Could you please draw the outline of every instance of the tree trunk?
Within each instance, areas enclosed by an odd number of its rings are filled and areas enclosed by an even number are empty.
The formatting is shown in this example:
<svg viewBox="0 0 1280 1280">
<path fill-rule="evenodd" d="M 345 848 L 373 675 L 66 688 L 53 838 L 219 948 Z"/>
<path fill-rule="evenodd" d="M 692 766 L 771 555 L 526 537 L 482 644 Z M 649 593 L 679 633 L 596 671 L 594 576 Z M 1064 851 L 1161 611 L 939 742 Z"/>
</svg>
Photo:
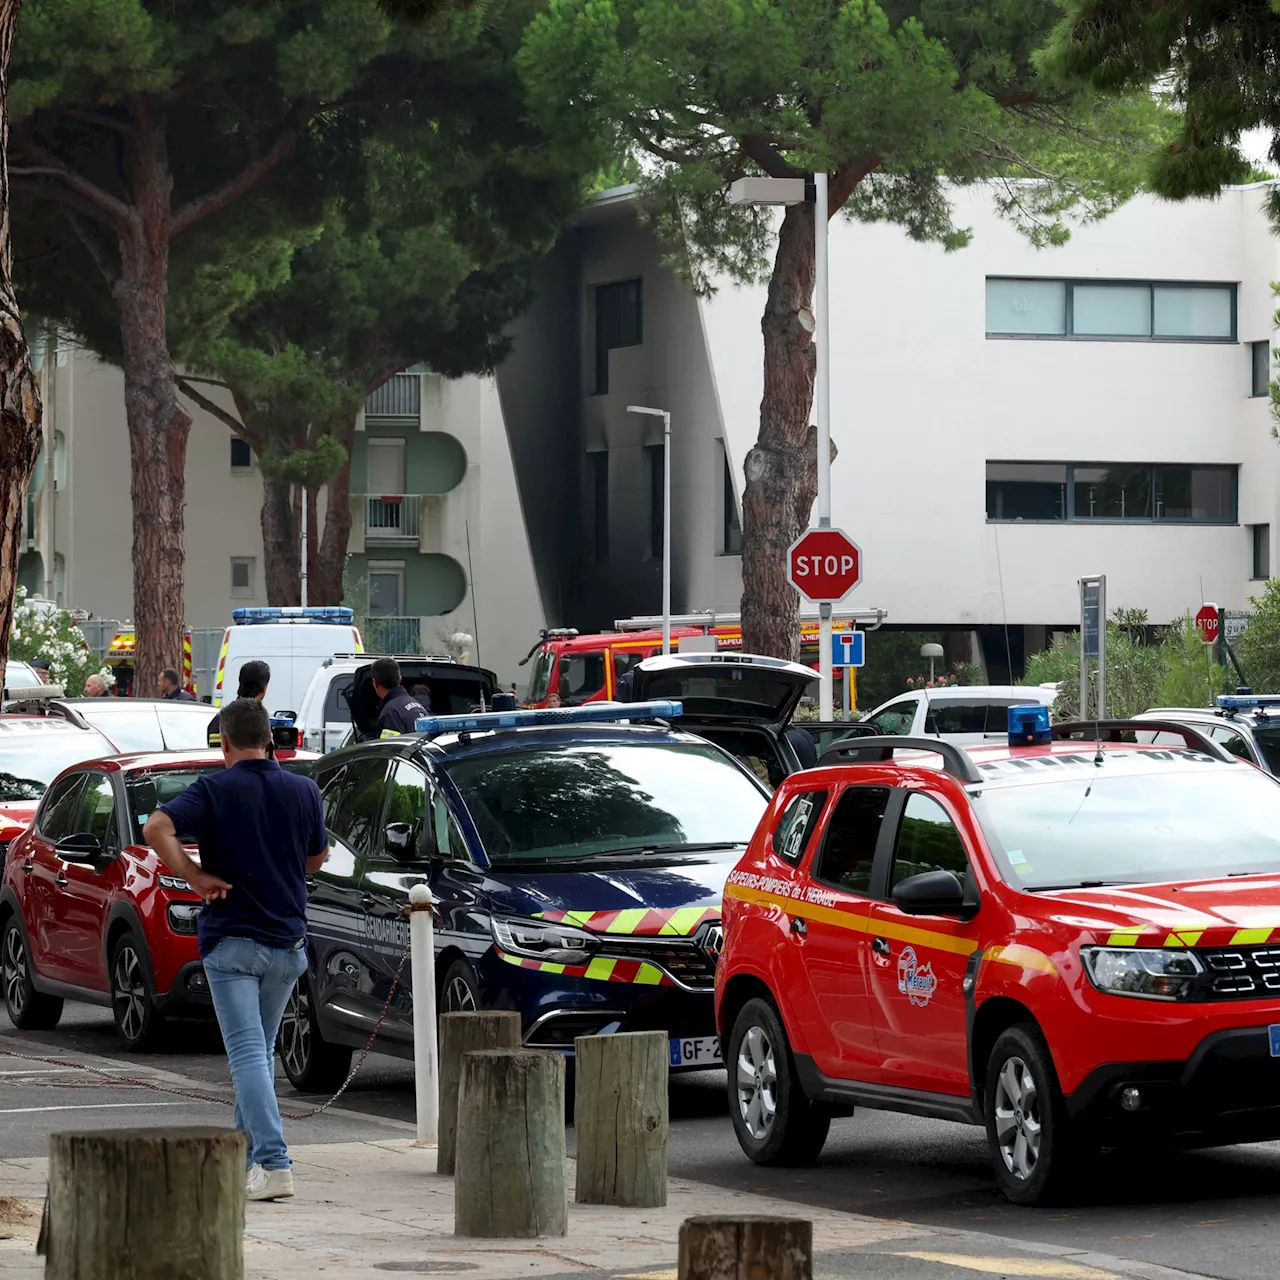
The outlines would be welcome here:
<svg viewBox="0 0 1280 1280">
<path fill-rule="evenodd" d="M 289 481 L 264 475 L 261 520 L 264 554 L 264 573 L 268 602 L 271 606 L 297 606 L 300 602 L 300 580 L 298 534 Z"/>
<path fill-rule="evenodd" d="M 8 118 L 7 113 L 8 72 L 14 31 L 21 0 L 0 0 L 0 672 L 7 658 L 12 622 L 27 491 L 41 445 L 41 404 L 30 354 L 12 284 L 12 248 L 10 236 L 9 187 L 7 161 Z M 52 478 L 53 459 L 49 459 L 49 473 Z"/>
<path fill-rule="evenodd" d="M 742 530 L 742 622 L 744 651 L 794 660 L 799 650 L 798 596 L 787 580 L 787 550 L 807 525 L 816 495 L 816 430 L 810 422 L 816 360 L 811 332 L 801 325 L 798 312 L 812 306 L 814 275 L 813 205 L 789 206 L 782 224 L 762 325 L 764 345 L 764 384 L 758 440 L 746 456 Z"/>
<path fill-rule="evenodd" d="M 169 171 L 163 119 L 151 117 L 125 138 L 125 164 L 136 201 L 133 218 L 120 231 L 121 270 L 112 287 L 120 317 L 126 412 L 132 467 L 134 614 L 137 653 L 135 691 L 141 696 L 153 696 L 161 669 L 181 667 L 184 625 L 184 540 L 185 462 L 191 419 L 179 401 L 167 339 L 167 286 L 172 178 Z"/>
<path fill-rule="evenodd" d="M 352 524 L 350 493 L 350 453 L 354 441 L 355 425 L 353 421 L 340 428 L 331 429 L 328 433 L 347 449 L 347 459 L 338 473 L 328 482 L 326 510 L 323 533 L 320 537 L 313 578 L 310 584 L 310 604 L 338 605 L 343 603 L 344 573 Z M 362 612 L 357 602 L 350 602 L 357 612 Z"/>
<path fill-rule="evenodd" d="M 812 1280 L 812 1222 L 796 1218 L 761 1216 L 723 1217 L 705 1216 L 686 1219 L 679 1229 L 678 1280 L 752 1280 L 756 1277 L 767 1277 L 771 1280 Z"/>
</svg>

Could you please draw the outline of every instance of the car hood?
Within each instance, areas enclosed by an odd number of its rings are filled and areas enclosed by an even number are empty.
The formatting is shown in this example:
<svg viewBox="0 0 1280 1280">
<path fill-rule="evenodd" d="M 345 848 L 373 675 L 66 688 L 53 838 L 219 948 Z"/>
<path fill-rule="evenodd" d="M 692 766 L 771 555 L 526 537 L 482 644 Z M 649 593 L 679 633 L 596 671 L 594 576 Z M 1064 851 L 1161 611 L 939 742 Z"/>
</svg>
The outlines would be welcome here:
<svg viewBox="0 0 1280 1280">
<path fill-rule="evenodd" d="M 38 805 L 39 801 L 0 801 L 0 841 L 10 841 L 31 823 Z"/>
<path fill-rule="evenodd" d="M 1180 883 L 1058 891 L 1037 896 L 1053 904 L 1054 913 L 1061 922 L 1096 934 L 1099 941 L 1138 945 L 1170 945 L 1211 946 L 1268 942 L 1274 933 L 1280 938 L 1280 875 L 1261 875 Z"/>
</svg>

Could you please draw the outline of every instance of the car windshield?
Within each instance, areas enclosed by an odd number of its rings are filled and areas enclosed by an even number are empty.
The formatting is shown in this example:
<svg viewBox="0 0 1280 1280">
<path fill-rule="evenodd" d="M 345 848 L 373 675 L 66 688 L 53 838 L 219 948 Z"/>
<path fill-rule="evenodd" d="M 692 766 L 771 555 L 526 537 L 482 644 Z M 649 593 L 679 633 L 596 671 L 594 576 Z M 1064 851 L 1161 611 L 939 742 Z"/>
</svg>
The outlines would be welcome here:
<svg viewBox="0 0 1280 1280">
<path fill-rule="evenodd" d="M 1253 730 L 1253 736 L 1264 764 L 1272 774 L 1280 776 L 1280 727 L 1259 727 L 1255 726 Z"/>
<path fill-rule="evenodd" d="M 63 721 L 50 721 L 47 730 L 43 723 L 26 721 L 21 728 L 7 726 L 0 722 L 0 803 L 39 799 L 50 782 L 64 769 L 84 761 L 116 754 L 113 745 L 95 730 L 68 729 Z"/>
<path fill-rule="evenodd" d="M 988 789 L 974 805 L 1005 882 L 1030 890 L 1103 884 L 1168 882 L 1280 871 L 1280 784 L 1249 766 L 1195 765 L 1145 773 L 1085 764 L 1054 781 Z M 1191 760 L 1192 753 L 1172 751 L 1168 756 Z"/>
<path fill-rule="evenodd" d="M 542 701 L 547 695 L 550 684 L 551 676 L 556 664 L 556 657 L 553 651 L 544 650 L 536 656 L 530 678 L 528 693 L 528 701 L 533 702 Z"/>
<path fill-rule="evenodd" d="M 168 769 L 154 769 L 131 774 L 125 779 L 129 810 L 136 838 L 140 840 L 143 826 L 156 808 L 175 799 L 199 777 L 224 770 L 225 764 L 219 763 Z M 178 832 L 184 843 L 195 843 L 186 834 Z"/>
<path fill-rule="evenodd" d="M 475 823 L 487 855 L 495 863 L 551 862 L 606 857 L 610 855 L 665 857 L 694 845 L 747 843 L 766 806 L 766 796 L 732 761 L 710 744 L 603 742 L 458 760 L 447 768 Z"/>
</svg>

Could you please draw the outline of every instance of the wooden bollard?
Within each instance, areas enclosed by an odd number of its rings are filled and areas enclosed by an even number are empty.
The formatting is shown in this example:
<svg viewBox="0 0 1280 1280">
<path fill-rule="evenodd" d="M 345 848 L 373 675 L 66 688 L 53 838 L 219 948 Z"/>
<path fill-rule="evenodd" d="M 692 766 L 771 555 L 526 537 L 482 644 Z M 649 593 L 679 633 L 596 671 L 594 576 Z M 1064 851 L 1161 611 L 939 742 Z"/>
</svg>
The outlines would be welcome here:
<svg viewBox="0 0 1280 1280">
<path fill-rule="evenodd" d="M 446 1013 L 440 1019 L 439 1077 L 440 1100 L 437 1163 L 437 1172 L 452 1175 L 455 1167 L 459 1087 L 463 1056 L 467 1052 L 491 1049 L 519 1049 L 521 1042 L 521 1015 L 513 1011 Z"/>
<path fill-rule="evenodd" d="M 659 1031 L 580 1037 L 575 1040 L 575 1123 L 577 1166 L 575 1199 L 579 1203 L 640 1207 L 658 1207 L 667 1205 L 668 1105 L 669 1048 L 666 1033 Z"/>
<path fill-rule="evenodd" d="M 680 1226 L 678 1280 L 753 1280 L 757 1277 L 766 1277 L 770 1280 L 812 1280 L 812 1222 L 798 1218 L 767 1216 L 744 1216 L 734 1217 L 700 1216 L 687 1219 Z"/>
<path fill-rule="evenodd" d="M 50 1137 L 49 1194 L 45 1227 L 46 1280 L 243 1280 L 243 1251 L 247 1137 L 241 1132 L 219 1127 L 55 1133 Z"/>
<path fill-rule="evenodd" d="M 568 1211 L 565 1172 L 565 1062 L 560 1055 L 526 1050 L 485 1050 L 464 1054 L 459 1091 L 455 1172 L 455 1235 L 495 1238 L 528 1238 L 566 1235 Z"/>
</svg>

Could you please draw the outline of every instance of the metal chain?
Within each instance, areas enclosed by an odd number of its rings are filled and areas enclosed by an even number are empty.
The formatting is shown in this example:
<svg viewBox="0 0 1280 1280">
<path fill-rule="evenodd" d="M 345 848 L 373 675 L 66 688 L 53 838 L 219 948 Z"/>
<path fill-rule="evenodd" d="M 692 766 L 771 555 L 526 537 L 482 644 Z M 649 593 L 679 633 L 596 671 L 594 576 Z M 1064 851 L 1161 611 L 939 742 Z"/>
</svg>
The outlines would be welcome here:
<svg viewBox="0 0 1280 1280">
<path fill-rule="evenodd" d="M 134 1076 L 119 1075 L 84 1063 L 44 1056 L 21 1053 L 11 1049 L 0 1048 L 0 1056 L 82 1071 L 118 1087 L 137 1087 L 199 1101 L 234 1107 L 234 1098 L 181 1088 Z M 406 943 L 389 989 L 388 995 L 366 1045 L 338 1091 L 320 1106 L 304 1112 L 280 1112 L 282 1118 L 298 1121 L 314 1118 L 332 1107 L 345 1092 L 365 1062 L 388 1013 L 401 979 L 405 963 L 410 953 L 410 942 L 406 937 Z"/>
</svg>

